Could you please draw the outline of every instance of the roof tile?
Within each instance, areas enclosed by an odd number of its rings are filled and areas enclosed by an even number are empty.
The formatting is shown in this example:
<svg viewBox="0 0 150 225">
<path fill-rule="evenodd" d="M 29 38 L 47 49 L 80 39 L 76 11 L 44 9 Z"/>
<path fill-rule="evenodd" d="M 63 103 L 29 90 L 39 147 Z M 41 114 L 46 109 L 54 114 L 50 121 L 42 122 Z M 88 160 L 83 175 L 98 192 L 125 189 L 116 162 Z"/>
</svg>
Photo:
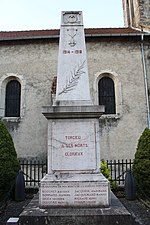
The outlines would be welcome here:
<svg viewBox="0 0 150 225">
<path fill-rule="evenodd" d="M 54 37 L 59 35 L 60 31 L 59 29 L 54 29 L 50 30 L 38 30 L 20 31 L 4 31 L 0 32 L 0 39 L 6 40 L 9 39 L 14 39 L 29 38 L 44 37 L 54 36 Z M 140 34 L 144 33 L 138 30 L 127 27 L 125 28 L 86 28 L 85 30 L 85 34 L 89 35 L 93 35 L 102 34 L 102 35 L 109 34 L 111 35 L 116 34 Z"/>
</svg>

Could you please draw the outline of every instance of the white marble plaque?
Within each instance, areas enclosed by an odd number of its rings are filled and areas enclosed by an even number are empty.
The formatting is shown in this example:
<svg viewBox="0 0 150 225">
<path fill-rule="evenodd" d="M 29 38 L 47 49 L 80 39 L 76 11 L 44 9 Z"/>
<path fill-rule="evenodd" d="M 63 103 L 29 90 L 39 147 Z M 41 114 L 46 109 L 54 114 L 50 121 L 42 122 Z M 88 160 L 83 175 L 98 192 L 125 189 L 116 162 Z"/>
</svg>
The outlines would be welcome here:
<svg viewBox="0 0 150 225">
<path fill-rule="evenodd" d="M 108 184 L 96 181 L 91 181 L 89 182 L 53 182 L 45 184 L 42 184 L 41 189 L 41 196 L 40 203 L 43 207 L 58 206 L 66 207 L 67 206 L 108 206 L 109 204 Z"/>
<path fill-rule="evenodd" d="M 95 139 L 96 141 L 95 132 L 95 125 L 94 121 L 76 120 L 65 120 L 61 121 L 53 121 L 52 124 L 52 141 L 50 142 L 51 146 L 50 147 L 52 151 L 51 150 L 52 158 L 52 170 L 67 170 L 72 171 L 72 170 L 76 171 L 81 170 L 95 170 L 97 161 L 96 160 L 96 152 Z"/>
</svg>

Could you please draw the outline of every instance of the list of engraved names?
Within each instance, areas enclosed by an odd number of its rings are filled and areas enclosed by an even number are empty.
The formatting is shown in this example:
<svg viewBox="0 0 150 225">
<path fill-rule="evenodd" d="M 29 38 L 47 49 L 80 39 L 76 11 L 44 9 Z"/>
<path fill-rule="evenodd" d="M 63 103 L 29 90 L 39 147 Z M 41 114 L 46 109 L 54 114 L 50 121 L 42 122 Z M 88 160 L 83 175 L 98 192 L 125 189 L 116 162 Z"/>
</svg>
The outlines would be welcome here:
<svg viewBox="0 0 150 225">
<path fill-rule="evenodd" d="M 108 194 L 107 185 L 103 184 L 101 184 L 98 182 L 90 182 L 92 183 L 86 182 L 79 183 L 75 182 L 70 182 L 70 184 L 63 182 L 59 185 L 55 184 L 50 184 L 42 187 L 42 205 L 48 205 L 61 206 L 65 205 L 69 198 L 70 205 L 90 205 L 92 204 L 97 205 L 105 199 Z"/>
</svg>

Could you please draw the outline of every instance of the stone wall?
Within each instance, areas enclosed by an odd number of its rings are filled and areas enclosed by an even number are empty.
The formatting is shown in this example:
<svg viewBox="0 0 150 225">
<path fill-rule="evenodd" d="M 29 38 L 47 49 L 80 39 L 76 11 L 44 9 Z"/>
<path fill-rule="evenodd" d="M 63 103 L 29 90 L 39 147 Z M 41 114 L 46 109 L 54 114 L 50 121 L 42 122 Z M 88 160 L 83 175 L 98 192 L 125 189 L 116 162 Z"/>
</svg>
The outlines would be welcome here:
<svg viewBox="0 0 150 225">
<path fill-rule="evenodd" d="M 22 116 L 19 120 L 9 119 L 9 123 L 7 123 L 15 143 L 16 149 L 19 157 L 36 157 L 40 158 L 43 157 L 45 158 L 47 146 L 47 121 L 42 114 L 42 105 L 51 105 L 51 83 L 53 78 L 56 74 L 57 69 L 57 65 L 58 43 L 52 42 L 47 43 L 43 42 L 41 43 L 16 44 L 1 46 L 0 49 L 1 61 L 0 72 L 0 76 L 3 77 L 4 75 L 9 76 L 13 74 L 13 76 L 21 75 L 26 82 L 24 89 L 25 89 L 24 98 L 24 112 Z"/>
<path fill-rule="evenodd" d="M 105 159 L 107 158 L 114 159 L 129 158 L 133 158 L 139 136 L 142 131 L 147 124 L 147 115 L 145 97 L 145 92 L 143 75 L 143 71 L 141 59 L 141 54 L 139 46 L 141 44 L 138 42 L 126 41 L 126 40 L 119 42 L 112 41 L 110 40 L 106 42 L 101 40 L 99 43 L 92 43 L 87 44 L 87 49 L 90 80 L 91 86 L 91 90 L 93 101 L 96 103 L 97 96 L 95 91 L 96 87 L 94 87 L 92 79 L 94 78 L 94 81 L 101 74 L 109 73 L 114 80 L 116 88 L 117 112 L 116 116 L 103 116 L 100 120 L 101 148 L 101 157 Z"/>
<path fill-rule="evenodd" d="M 145 30 L 150 31 L 150 1 L 148 0 L 123 0 L 124 19 L 124 21 L 125 26 L 135 27 L 136 28 Z"/>
<path fill-rule="evenodd" d="M 150 31 L 150 1 L 148 0 L 140 0 L 140 7 L 139 5 L 140 9 L 140 16 L 141 14 L 140 19 L 140 25 L 143 27 L 148 27 Z"/>
<path fill-rule="evenodd" d="M 98 90 L 97 85 L 100 78 L 107 74 L 114 80 L 116 97 L 116 115 L 103 115 L 100 119 L 100 129 L 99 131 L 101 139 L 101 158 L 108 159 L 133 159 L 138 139 L 144 129 L 147 125 L 147 111 L 145 97 L 145 93 L 142 62 L 141 59 L 140 42 L 129 38 L 108 38 L 90 38 L 86 39 L 87 56 L 90 85 L 91 96 L 94 104 L 98 104 Z M 43 40 L 38 42 L 33 41 L 29 43 L 25 42 L 19 44 L 15 43 L 0 46 L 0 84 L 2 87 L 3 79 L 12 76 L 18 76 L 22 81 L 24 86 L 24 90 L 22 98 L 23 103 L 22 108 L 23 113 L 20 119 L 4 118 L 9 128 L 13 138 L 18 155 L 18 157 L 24 157 L 29 158 L 36 157 L 41 159 L 46 157 L 47 151 L 47 121 L 42 114 L 42 106 L 51 105 L 51 89 L 52 81 L 57 72 L 58 50 L 58 40 L 50 41 Z M 1 93 L 0 99 L 2 103 L 4 97 Z M 1 117 L 3 112 L 1 110 Z"/>
</svg>

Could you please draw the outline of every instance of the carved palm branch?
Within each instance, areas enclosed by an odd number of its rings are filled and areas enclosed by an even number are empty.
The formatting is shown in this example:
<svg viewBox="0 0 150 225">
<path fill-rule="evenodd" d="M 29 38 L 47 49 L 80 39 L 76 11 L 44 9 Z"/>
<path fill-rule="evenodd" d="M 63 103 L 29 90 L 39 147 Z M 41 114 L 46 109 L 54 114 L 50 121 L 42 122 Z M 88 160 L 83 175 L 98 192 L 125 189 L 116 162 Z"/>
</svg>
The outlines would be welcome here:
<svg viewBox="0 0 150 225">
<path fill-rule="evenodd" d="M 58 93 L 60 94 L 57 95 L 61 95 L 62 93 L 66 93 L 74 89 L 74 88 L 78 83 L 81 76 L 81 75 L 85 73 L 84 69 L 83 71 L 85 65 L 85 61 L 82 61 L 84 62 L 80 65 L 79 65 L 77 69 L 73 69 L 73 71 L 71 71 L 72 76 L 69 78 L 68 79 L 66 82 L 66 84 L 62 91 Z"/>
</svg>

